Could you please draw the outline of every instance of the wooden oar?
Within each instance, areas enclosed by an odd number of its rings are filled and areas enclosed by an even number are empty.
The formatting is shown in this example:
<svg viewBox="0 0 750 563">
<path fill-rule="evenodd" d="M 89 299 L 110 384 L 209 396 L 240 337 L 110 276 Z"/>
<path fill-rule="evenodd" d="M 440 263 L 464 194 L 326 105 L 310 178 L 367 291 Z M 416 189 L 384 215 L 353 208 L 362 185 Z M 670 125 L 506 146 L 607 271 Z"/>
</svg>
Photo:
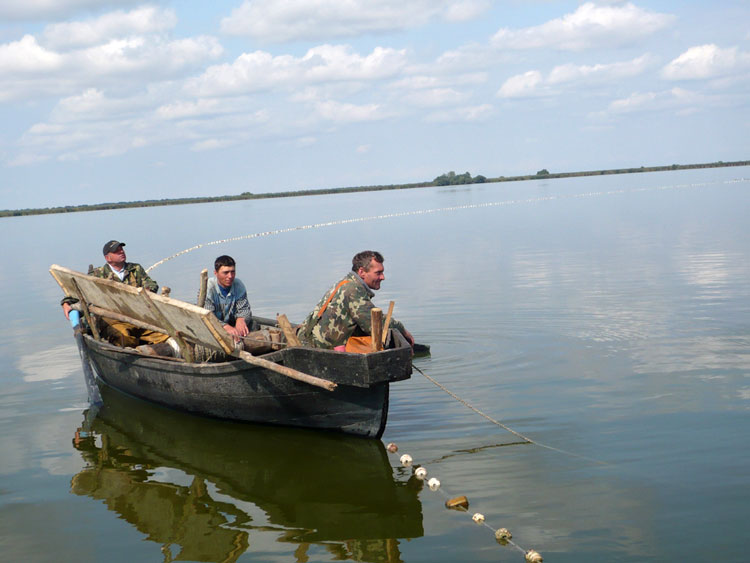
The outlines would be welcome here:
<svg viewBox="0 0 750 563">
<path fill-rule="evenodd" d="M 203 317 L 204 324 L 212 333 L 217 342 L 224 350 L 229 355 L 240 358 L 250 364 L 265 368 L 285 376 L 316 386 L 332 391 L 337 387 L 336 383 L 301 372 L 252 355 L 245 351 L 237 348 L 231 349 L 229 345 L 230 337 L 221 329 L 216 327 L 211 321 L 211 319 L 216 320 L 215 316 Z"/>
<path fill-rule="evenodd" d="M 334 382 L 313 376 L 293 369 L 288 367 L 277 364 L 268 360 L 253 356 L 247 352 L 243 351 L 237 351 L 236 356 L 250 364 L 270 370 L 293 379 L 331 391 L 335 390 L 338 385 Z"/>
<path fill-rule="evenodd" d="M 395 303 L 394 301 L 390 301 L 389 306 L 384 325 L 383 329 L 382 344 L 385 345 L 387 337 L 393 311 Z"/>
</svg>

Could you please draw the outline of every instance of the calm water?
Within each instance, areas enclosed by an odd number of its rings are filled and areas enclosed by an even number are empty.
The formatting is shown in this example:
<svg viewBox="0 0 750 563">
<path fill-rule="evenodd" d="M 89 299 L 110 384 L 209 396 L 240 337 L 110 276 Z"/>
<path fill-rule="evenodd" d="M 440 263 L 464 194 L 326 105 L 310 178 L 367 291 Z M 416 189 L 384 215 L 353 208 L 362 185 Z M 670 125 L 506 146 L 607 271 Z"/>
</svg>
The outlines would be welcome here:
<svg viewBox="0 0 750 563">
<path fill-rule="evenodd" d="M 589 178 L 5 219 L 0 220 L 4 317 L 0 347 L 0 559 L 12 561 L 524 561 L 520 549 L 537 549 L 548 562 L 747 561 L 750 487 L 750 168 L 732 168 Z M 151 274 L 177 297 L 193 301 L 201 271 L 221 252 L 235 256 L 256 314 L 300 320 L 347 268 L 355 251 L 374 247 L 385 254 L 386 278 L 375 302 L 396 301 L 395 314 L 433 353 L 414 364 L 471 405 L 542 445 L 517 444 L 519 438 L 476 414 L 416 372 L 411 380 L 393 386 L 389 421 L 383 443 L 310 432 L 230 424 L 187 416 L 114 395 L 100 412 L 88 411 L 81 367 L 70 329 L 59 310 L 60 290 L 46 270 L 52 262 L 80 270 L 102 263 L 101 245 L 111 237 L 127 241 L 128 258 L 148 266 L 194 245 L 248 235 L 260 235 L 203 247 L 160 264 Z M 425 489 L 397 459 L 405 451 L 443 483 L 440 491 Z M 446 496 L 468 496 L 469 514 L 444 509 Z M 496 544 L 493 529 L 508 527 L 517 546 Z M 400 444 L 399 455 L 387 454 L 382 443 Z M 474 511 L 486 515 L 486 527 L 471 521 Z"/>
</svg>

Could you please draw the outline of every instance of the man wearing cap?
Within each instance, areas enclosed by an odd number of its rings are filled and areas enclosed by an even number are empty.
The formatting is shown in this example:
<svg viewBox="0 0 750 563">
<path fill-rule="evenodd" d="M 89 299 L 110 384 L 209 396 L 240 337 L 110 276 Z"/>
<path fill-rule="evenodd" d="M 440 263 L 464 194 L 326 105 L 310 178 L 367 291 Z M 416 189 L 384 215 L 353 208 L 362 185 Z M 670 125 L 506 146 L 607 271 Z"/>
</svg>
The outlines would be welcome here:
<svg viewBox="0 0 750 563">
<path fill-rule="evenodd" d="M 95 277 L 118 281 L 136 287 L 142 287 L 154 293 L 158 290 L 158 284 L 148 276 L 145 270 L 140 264 L 127 262 L 124 249 L 125 243 L 115 240 L 110 240 L 103 246 L 103 254 L 106 262 L 103 266 L 90 270 L 88 274 Z M 110 340 L 123 346 L 136 346 L 142 341 L 152 344 L 162 342 L 168 339 L 168 335 L 136 327 L 129 323 L 106 319 L 102 319 L 106 325 L 105 329 Z M 65 314 L 68 318 L 73 304 L 77 303 L 78 299 L 71 297 L 64 297 L 61 303 Z"/>
<path fill-rule="evenodd" d="M 145 270 L 140 264 L 127 262 L 124 249 L 125 243 L 114 240 L 111 240 L 104 245 L 103 252 L 106 262 L 103 266 L 94 269 L 88 274 L 95 277 L 119 281 L 135 287 L 142 287 L 154 293 L 158 291 L 158 284 L 152 279 L 148 275 Z"/>
</svg>

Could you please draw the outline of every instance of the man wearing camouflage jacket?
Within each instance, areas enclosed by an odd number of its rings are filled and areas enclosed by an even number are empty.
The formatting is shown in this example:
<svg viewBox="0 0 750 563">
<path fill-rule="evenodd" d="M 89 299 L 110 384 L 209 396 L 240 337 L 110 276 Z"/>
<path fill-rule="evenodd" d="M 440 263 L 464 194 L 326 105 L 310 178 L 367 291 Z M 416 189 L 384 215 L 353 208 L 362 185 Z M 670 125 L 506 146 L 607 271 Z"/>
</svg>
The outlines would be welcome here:
<svg viewBox="0 0 750 563">
<path fill-rule="evenodd" d="M 142 287 L 154 293 L 158 291 L 159 286 L 154 280 L 150 278 L 145 270 L 140 264 L 127 262 L 124 248 L 125 244 L 114 240 L 108 242 L 103 249 L 106 262 L 103 266 L 93 269 L 88 275 L 100 278 L 123 282 L 134 287 Z"/>
<path fill-rule="evenodd" d="M 316 307 L 307 317 L 300 327 L 298 334 L 304 343 L 319 348 L 340 349 L 351 336 L 371 335 L 371 311 L 374 307 L 371 300 L 385 278 L 383 265 L 384 257 L 376 251 L 363 251 L 354 256 L 352 262 L 352 271 L 342 280 L 326 293 Z M 390 327 L 399 330 L 413 346 L 413 337 L 401 322 L 391 318 Z"/>
</svg>

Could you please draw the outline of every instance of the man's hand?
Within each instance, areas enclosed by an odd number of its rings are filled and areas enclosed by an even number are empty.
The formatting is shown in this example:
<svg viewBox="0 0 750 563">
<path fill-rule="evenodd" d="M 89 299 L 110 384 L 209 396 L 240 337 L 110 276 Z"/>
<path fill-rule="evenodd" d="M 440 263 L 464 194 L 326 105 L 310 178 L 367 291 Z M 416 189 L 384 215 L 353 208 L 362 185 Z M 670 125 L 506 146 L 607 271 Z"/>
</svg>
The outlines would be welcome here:
<svg viewBox="0 0 750 563">
<path fill-rule="evenodd" d="M 244 319 L 237 319 L 235 328 L 228 324 L 224 324 L 224 329 L 233 337 L 236 342 L 240 341 L 243 337 L 248 335 L 249 331 Z"/>
<path fill-rule="evenodd" d="M 233 327 L 228 324 L 224 324 L 223 327 L 233 338 L 235 342 L 237 342 L 241 339 L 235 327 Z"/>
<path fill-rule="evenodd" d="M 246 336 L 249 334 L 249 330 L 247 326 L 246 322 L 244 318 L 237 319 L 235 324 L 235 328 L 238 334 L 241 338 Z"/>
<path fill-rule="evenodd" d="M 409 342 L 413 349 L 414 343 L 414 339 L 412 335 L 408 330 L 404 329 L 403 335 L 405 336 L 405 337 Z"/>
</svg>

